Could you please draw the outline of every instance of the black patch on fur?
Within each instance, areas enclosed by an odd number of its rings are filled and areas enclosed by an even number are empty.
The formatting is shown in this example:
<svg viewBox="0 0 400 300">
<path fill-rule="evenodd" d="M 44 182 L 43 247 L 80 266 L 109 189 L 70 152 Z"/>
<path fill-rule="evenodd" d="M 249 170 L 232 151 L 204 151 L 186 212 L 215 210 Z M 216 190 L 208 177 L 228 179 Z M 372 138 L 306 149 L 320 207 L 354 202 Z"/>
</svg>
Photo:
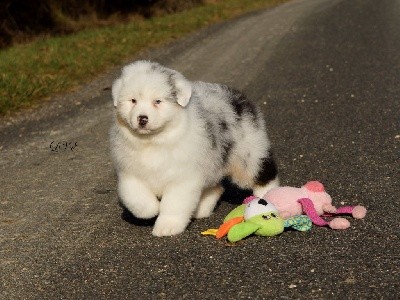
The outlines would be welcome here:
<svg viewBox="0 0 400 300">
<path fill-rule="evenodd" d="M 226 164 L 229 158 L 231 152 L 234 145 L 234 142 L 231 140 L 222 145 L 222 161 L 224 165 Z"/>
<path fill-rule="evenodd" d="M 256 107 L 243 93 L 235 89 L 228 87 L 227 88 L 230 98 L 231 104 L 234 111 L 238 120 L 240 120 L 243 116 L 244 115 L 249 115 L 252 119 L 254 123 L 257 120 L 258 114 Z"/>
<path fill-rule="evenodd" d="M 164 75 L 167 77 L 167 83 L 170 87 L 170 96 L 168 100 L 172 101 L 177 102 L 177 96 L 178 92 L 176 89 L 174 74 L 171 70 L 165 68 L 161 65 L 157 63 L 153 63 L 150 68 L 152 70 L 151 71 L 163 74 Z"/>
<path fill-rule="evenodd" d="M 175 80 L 174 79 L 173 74 L 169 74 L 168 79 L 168 85 L 169 85 L 171 89 L 170 91 L 171 97 L 176 103 L 177 99 L 177 92 L 175 84 Z"/>
<path fill-rule="evenodd" d="M 222 117 L 218 122 L 218 126 L 219 134 L 221 137 L 221 156 L 223 164 L 224 165 L 226 164 L 229 158 L 231 152 L 234 145 L 234 143 L 228 123 Z"/>
<path fill-rule="evenodd" d="M 273 158 L 273 154 L 269 151 L 267 156 L 261 159 L 261 162 L 259 171 L 255 179 L 255 183 L 259 185 L 264 185 L 270 181 L 276 178 L 276 177 L 278 173 L 276 164 Z"/>
<path fill-rule="evenodd" d="M 168 75 L 171 73 L 166 68 L 161 65 L 157 63 L 153 62 L 151 65 L 150 69 L 153 73 L 154 72 L 160 73 Z"/>
<path fill-rule="evenodd" d="M 207 121 L 206 124 L 206 130 L 209 137 L 211 141 L 211 144 L 213 149 L 217 148 L 217 140 L 216 136 L 214 132 L 214 128 L 213 124 L 209 121 Z"/>
<path fill-rule="evenodd" d="M 171 96 L 176 102 L 177 100 L 177 91 L 173 89 L 171 91 Z"/>
<path fill-rule="evenodd" d="M 228 126 L 226 122 L 227 121 L 221 120 L 219 124 L 220 127 L 222 132 L 224 132 L 228 131 Z"/>
<path fill-rule="evenodd" d="M 241 205 L 244 199 L 249 196 L 253 195 L 253 191 L 250 189 L 243 189 L 239 187 L 235 184 L 227 177 L 225 177 L 221 182 L 224 189 L 224 192 L 221 197 L 219 203 L 225 202 L 236 205 Z"/>
</svg>

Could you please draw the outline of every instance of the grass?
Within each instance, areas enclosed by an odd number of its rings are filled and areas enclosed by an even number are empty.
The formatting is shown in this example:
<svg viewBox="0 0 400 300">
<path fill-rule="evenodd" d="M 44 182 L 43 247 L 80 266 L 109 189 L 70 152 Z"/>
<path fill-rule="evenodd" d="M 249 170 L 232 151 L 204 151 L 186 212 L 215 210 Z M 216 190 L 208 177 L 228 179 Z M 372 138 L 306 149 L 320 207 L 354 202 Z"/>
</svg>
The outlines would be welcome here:
<svg viewBox="0 0 400 300">
<path fill-rule="evenodd" d="M 236 0 L 214 1 L 210 0 L 206 5 L 202 5 L 189 10 L 174 14 L 112 26 L 85 30 L 69 36 L 54 37 L 38 40 L 28 44 L 15 46 L 0 52 L 0 115 L 10 114 L 22 108 L 35 106 L 57 93 L 68 91 L 82 83 L 93 78 L 98 74 L 117 64 L 124 62 L 127 58 L 132 57 L 140 51 L 146 48 L 156 46 L 185 35 L 207 25 L 228 19 L 250 11 L 285 2 L 285 0 Z"/>
</svg>

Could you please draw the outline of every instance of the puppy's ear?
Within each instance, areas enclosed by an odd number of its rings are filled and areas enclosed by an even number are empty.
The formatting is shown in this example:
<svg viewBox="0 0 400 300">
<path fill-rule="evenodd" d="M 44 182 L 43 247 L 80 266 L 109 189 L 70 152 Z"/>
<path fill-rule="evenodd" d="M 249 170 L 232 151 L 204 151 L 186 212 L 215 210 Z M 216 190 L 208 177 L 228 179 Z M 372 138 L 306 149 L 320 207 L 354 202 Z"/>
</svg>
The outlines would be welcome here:
<svg viewBox="0 0 400 300">
<path fill-rule="evenodd" d="M 114 107 L 117 107 L 117 104 L 120 93 L 122 86 L 122 80 L 121 78 L 114 80 L 112 87 L 112 95 Z"/>
<path fill-rule="evenodd" d="M 187 106 L 191 97 L 192 93 L 192 86 L 190 82 L 183 76 L 181 74 L 177 73 L 175 77 L 175 84 L 177 100 L 177 103 L 183 107 Z"/>
</svg>

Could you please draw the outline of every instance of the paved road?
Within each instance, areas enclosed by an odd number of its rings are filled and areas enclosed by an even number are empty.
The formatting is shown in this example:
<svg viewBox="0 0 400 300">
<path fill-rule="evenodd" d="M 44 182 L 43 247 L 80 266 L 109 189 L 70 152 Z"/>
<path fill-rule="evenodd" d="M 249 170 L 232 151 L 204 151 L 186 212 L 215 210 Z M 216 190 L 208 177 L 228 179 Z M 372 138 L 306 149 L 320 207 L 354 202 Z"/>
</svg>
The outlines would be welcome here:
<svg viewBox="0 0 400 300">
<path fill-rule="evenodd" d="M 74 94 L 60 97 L 40 111 L 31 113 L 31 120 L 12 125 L 3 124 L 1 132 L 0 181 L 0 299 L 9 299 L 285 299 L 399 299 L 399 222 L 400 62 L 400 1 L 392 0 L 299 0 L 213 27 L 166 47 L 141 55 L 157 60 L 183 72 L 191 79 L 223 82 L 243 90 L 263 106 L 281 174 L 282 184 L 299 185 L 312 178 L 324 181 L 336 204 L 364 204 L 368 209 L 366 220 L 351 220 L 352 227 L 344 232 L 315 227 L 310 233 L 287 232 L 275 238 L 249 238 L 234 246 L 199 235 L 202 230 L 217 226 L 225 214 L 237 204 L 245 193 L 230 187 L 212 218 L 194 221 L 184 234 L 169 238 L 151 237 L 151 222 L 137 221 L 126 213 L 117 205 L 116 180 L 110 163 L 107 137 L 112 114 L 109 86 L 115 73 L 111 72 Z M 70 141 L 76 149 L 56 152 L 49 150 L 51 142 Z"/>
</svg>

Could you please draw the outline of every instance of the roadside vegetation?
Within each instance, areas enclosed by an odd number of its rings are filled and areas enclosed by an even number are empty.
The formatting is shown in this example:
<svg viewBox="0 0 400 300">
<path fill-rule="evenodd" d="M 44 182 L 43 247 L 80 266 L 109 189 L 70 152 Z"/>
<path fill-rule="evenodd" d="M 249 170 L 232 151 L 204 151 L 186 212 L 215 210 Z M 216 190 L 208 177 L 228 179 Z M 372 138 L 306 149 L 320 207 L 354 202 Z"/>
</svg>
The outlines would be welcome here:
<svg viewBox="0 0 400 300">
<path fill-rule="evenodd" d="M 101 23 L 98 16 L 93 17 L 94 22 L 91 26 L 82 21 L 82 16 L 64 21 L 71 23 L 73 33 L 49 36 L 50 32 L 44 37 L 35 37 L 27 43 L 22 43 L 0 50 L 0 115 L 8 114 L 25 107 L 32 107 L 50 98 L 54 94 L 70 90 L 79 85 L 92 79 L 98 74 L 136 54 L 143 49 L 160 45 L 211 24 L 231 18 L 250 11 L 263 8 L 281 3 L 288 0 L 200 0 L 190 1 L 191 5 L 183 10 L 171 6 L 159 7 L 153 7 L 149 17 L 144 13 L 138 14 L 142 8 L 136 9 L 136 13 L 123 16 L 116 13 Z M 120 15 L 122 20 L 117 21 Z"/>
</svg>

